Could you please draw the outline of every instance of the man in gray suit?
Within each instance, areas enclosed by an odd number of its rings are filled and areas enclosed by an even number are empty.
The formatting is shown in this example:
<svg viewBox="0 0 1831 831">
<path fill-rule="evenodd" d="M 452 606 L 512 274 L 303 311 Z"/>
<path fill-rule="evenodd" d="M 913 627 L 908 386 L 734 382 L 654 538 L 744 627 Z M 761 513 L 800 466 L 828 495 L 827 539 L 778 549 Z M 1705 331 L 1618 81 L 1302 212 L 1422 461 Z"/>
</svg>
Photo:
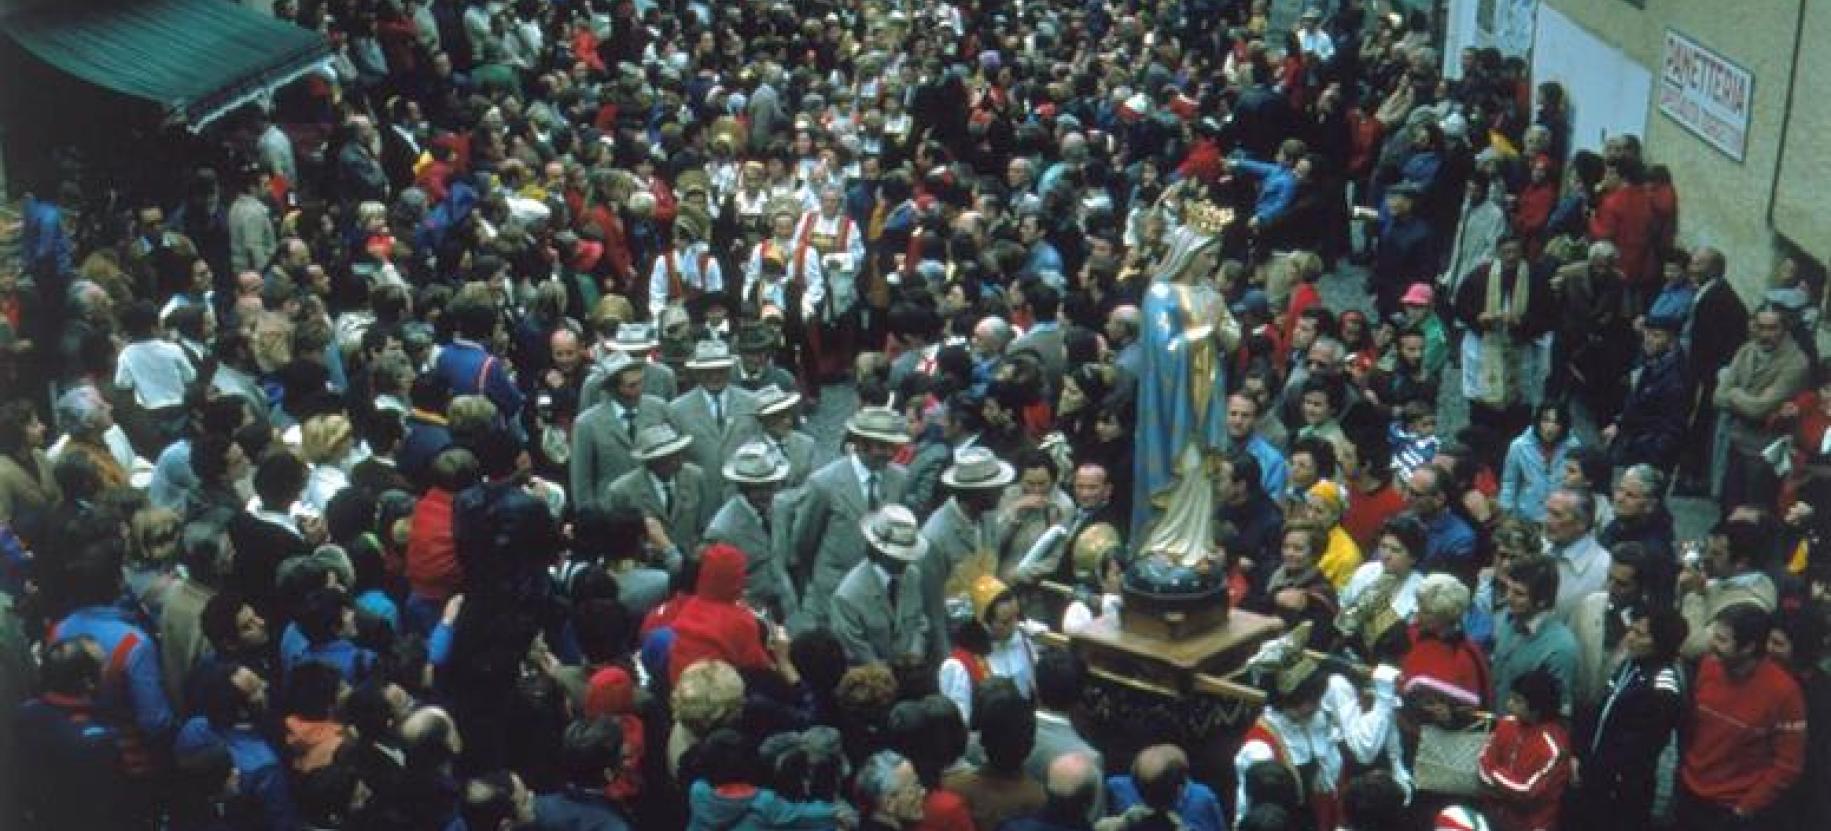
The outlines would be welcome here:
<svg viewBox="0 0 1831 831">
<path fill-rule="evenodd" d="M 603 401 L 583 411 L 573 425 L 572 449 L 568 467 L 571 498 L 576 506 L 604 504 L 609 483 L 638 466 L 633 453 L 641 430 L 670 422 L 666 402 L 644 393 L 641 366 L 626 355 L 618 353 L 605 362 L 601 385 L 606 388 Z"/>
<path fill-rule="evenodd" d="M 819 449 L 815 440 L 804 432 L 795 429 L 796 417 L 802 398 L 798 393 L 773 387 L 766 387 L 756 392 L 756 417 L 760 438 L 786 459 L 789 465 L 789 473 L 783 485 L 784 489 L 797 489 L 804 485 L 820 458 Z"/>
<path fill-rule="evenodd" d="M 785 393 L 796 392 L 797 384 L 793 374 L 773 363 L 773 355 L 778 346 L 774 331 L 762 324 L 753 324 L 741 327 L 737 333 L 735 348 L 739 356 L 739 364 L 734 374 L 733 384 L 754 393 L 773 387 Z"/>
<path fill-rule="evenodd" d="M 924 608 L 930 622 L 928 653 L 937 664 L 947 656 L 951 647 L 946 630 L 946 602 L 948 595 L 963 594 L 981 574 L 997 575 L 995 510 L 1004 488 L 1014 482 L 1016 475 L 1013 466 L 998 459 L 989 449 L 972 447 L 955 452 L 952 465 L 942 474 L 942 484 L 954 495 L 930 516 L 921 531 L 929 543 L 927 555 L 922 563 Z"/>
<path fill-rule="evenodd" d="M 735 486 L 738 493 L 726 501 L 712 519 L 703 536 L 704 544 L 727 543 L 745 552 L 747 567 L 745 599 L 752 608 L 772 611 L 777 621 L 785 621 L 798 609 L 798 601 L 787 573 L 788 527 L 791 516 L 788 501 L 779 498 L 779 491 L 790 472 L 789 462 L 764 441 L 752 441 L 741 446 L 723 467 L 724 478 Z"/>
<path fill-rule="evenodd" d="M 1059 322 L 1060 294 L 1055 288 L 1039 280 L 1024 280 L 1016 296 L 1030 310 L 1033 322 L 1031 328 L 1005 348 L 1005 355 L 1011 355 L 1023 349 L 1038 354 L 1053 391 L 1059 390 L 1067 367 L 1065 337 Z"/>
<path fill-rule="evenodd" d="M 866 516 L 855 525 L 855 532 L 863 542 L 865 556 L 843 575 L 831 600 L 832 631 L 845 650 L 849 663 L 888 662 L 902 655 L 923 653 L 928 643 L 928 620 L 923 610 L 921 565 L 928 546 L 918 529 L 915 517 L 904 506 L 891 504 Z"/>
<path fill-rule="evenodd" d="M 945 403 L 940 426 L 940 441 L 925 441 L 909 464 L 909 496 L 906 502 L 919 515 L 927 516 L 948 497 L 940 483 L 941 476 L 951 463 L 955 452 L 974 445 L 984 428 L 981 397 L 965 390 L 951 395 Z"/>
<path fill-rule="evenodd" d="M 727 344 L 715 339 L 696 343 L 693 356 L 685 363 L 696 384 L 695 388 L 674 399 L 669 405 L 671 420 L 681 432 L 693 439 L 691 458 L 707 474 L 708 504 L 721 504 L 730 494 L 722 473 L 724 462 L 737 447 L 757 436 L 755 399 L 749 392 L 730 386 L 730 374 L 736 361 Z"/>
<path fill-rule="evenodd" d="M 802 609 L 808 625 L 823 626 L 827 624 L 830 599 L 841 579 L 862 559 L 865 546 L 858 524 L 866 514 L 885 505 L 903 502 L 906 490 L 906 470 L 890 460 L 909 439 L 905 420 L 892 409 L 866 406 L 845 423 L 853 450 L 810 476 L 799 500 L 791 569 L 803 591 Z"/>
<path fill-rule="evenodd" d="M 666 402 L 676 398 L 678 384 L 674 371 L 665 364 L 649 359 L 659 343 L 653 324 L 624 322 L 618 324 L 613 337 L 600 343 L 598 349 L 602 356 L 588 374 L 581 395 L 581 409 L 595 405 L 603 396 L 602 385 L 597 382 L 607 372 L 611 359 L 618 354 L 626 355 L 641 368 L 643 375 L 642 392 Z"/>
<path fill-rule="evenodd" d="M 679 434 L 671 424 L 663 423 L 640 430 L 633 457 L 644 464 L 625 473 L 612 482 L 609 489 L 609 504 L 612 509 L 633 509 L 649 520 L 648 526 L 655 545 L 663 549 L 684 552 L 696 551 L 702 530 L 710 517 L 711 509 L 705 501 L 706 486 L 702 469 L 684 457 L 693 441 L 692 437 Z"/>
</svg>

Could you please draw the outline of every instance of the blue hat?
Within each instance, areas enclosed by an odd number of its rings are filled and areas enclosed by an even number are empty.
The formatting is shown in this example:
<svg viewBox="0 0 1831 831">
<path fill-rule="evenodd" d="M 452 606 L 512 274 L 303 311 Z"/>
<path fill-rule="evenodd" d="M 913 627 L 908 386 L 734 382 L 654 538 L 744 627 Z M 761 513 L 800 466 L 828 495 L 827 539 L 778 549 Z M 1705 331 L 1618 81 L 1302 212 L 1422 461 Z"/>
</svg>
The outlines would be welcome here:
<svg viewBox="0 0 1831 831">
<path fill-rule="evenodd" d="M 1230 307 L 1233 315 L 1240 316 L 1249 314 L 1262 317 L 1269 317 L 1270 309 L 1269 297 L 1262 289 L 1254 288 L 1246 291 L 1239 300 Z"/>
</svg>

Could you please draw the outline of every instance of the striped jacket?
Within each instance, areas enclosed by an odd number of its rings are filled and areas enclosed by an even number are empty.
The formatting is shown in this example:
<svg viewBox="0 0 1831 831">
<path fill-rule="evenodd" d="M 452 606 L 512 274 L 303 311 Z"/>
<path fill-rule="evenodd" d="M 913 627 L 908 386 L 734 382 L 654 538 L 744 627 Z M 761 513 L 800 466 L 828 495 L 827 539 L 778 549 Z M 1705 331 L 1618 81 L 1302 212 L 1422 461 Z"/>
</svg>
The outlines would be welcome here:
<svg viewBox="0 0 1831 831">
<path fill-rule="evenodd" d="M 1510 716 L 1501 720 L 1479 758 L 1478 777 L 1489 789 L 1490 800 L 1484 806 L 1498 831 L 1550 831 L 1557 828 L 1562 794 L 1570 779 L 1570 747 L 1564 726 L 1556 720 L 1528 724 Z"/>
</svg>

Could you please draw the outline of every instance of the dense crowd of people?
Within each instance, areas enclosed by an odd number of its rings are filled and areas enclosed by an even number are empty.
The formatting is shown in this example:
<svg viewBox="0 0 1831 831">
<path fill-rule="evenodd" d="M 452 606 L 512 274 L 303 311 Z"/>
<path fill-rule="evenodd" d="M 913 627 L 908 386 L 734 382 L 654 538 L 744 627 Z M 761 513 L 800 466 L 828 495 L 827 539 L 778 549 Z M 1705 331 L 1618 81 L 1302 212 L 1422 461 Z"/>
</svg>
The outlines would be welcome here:
<svg viewBox="0 0 1831 831">
<path fill-rule="evenodd" d="M 1491 50 L 1469 50 L 1446 78 L 1425 17 L 1349 0 L 1306 8 L 1290 32 L 1272 28 L 1267 1 L 279 0 L 274 13 L 330 38 L 329 64 L 213 127 L 181 190 L 101 200 L 79 167 L 54 170 L 25 203 L 19 258 L 0 270 L 0 686 L 6 828 L 393 829 L 1471 830 L 1825 828 L 1831 818 L 1831 681 L 1825 653 L 1831 547 L 1831 375 L 1813 342 L 1823 274 L 1792 258 L 1756 294 L 1719 250 L 1686 245 L 1673 178 L 1630 134 L 1577 150 L 1562 90 Z M 1111 677 L 1055 637 L 1117 625 L 1133 574 L 1165 550 L 1164 495 L 1200 475 L 1211 480 L 1186 564 L 1239 608 L 1287 623 L 1243 674 L 1264 699 L 1241 737 L 1091 706 Z M 1701 539 L 1680 539 L 1668 500 L 1704 496 L 1719 514 Z M 812 415 L 845 423 L 838 441 L 807 429 Z M 1323 297 L 1323 278 L 1350 283 L 1347 302 Z"/>
</svg>

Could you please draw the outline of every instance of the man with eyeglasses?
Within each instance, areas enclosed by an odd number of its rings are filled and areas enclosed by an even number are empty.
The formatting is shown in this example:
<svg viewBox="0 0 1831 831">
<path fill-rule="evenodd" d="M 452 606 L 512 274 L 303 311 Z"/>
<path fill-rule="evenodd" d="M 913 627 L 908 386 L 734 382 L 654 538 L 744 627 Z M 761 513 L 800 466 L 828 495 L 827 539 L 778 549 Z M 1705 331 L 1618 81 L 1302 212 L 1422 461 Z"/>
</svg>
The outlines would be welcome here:
<svg viewBox="0 0 1831 831">
<path fill-rule="evenodd" d="M 1453 574 L 1471 584 L 1478 565 L 1475 560 L 1476 536 L 1469 523 L 1449 509 L 1449 497 L 1440 471 L 1428 465 L 1414 471 L 1405 483 L 1404 494 L 1409 513 L 1423 522 L 1427 531 L 1426 552 L 1418 568 L 1425 573 L 1445 572 Z"/>
</svg>

